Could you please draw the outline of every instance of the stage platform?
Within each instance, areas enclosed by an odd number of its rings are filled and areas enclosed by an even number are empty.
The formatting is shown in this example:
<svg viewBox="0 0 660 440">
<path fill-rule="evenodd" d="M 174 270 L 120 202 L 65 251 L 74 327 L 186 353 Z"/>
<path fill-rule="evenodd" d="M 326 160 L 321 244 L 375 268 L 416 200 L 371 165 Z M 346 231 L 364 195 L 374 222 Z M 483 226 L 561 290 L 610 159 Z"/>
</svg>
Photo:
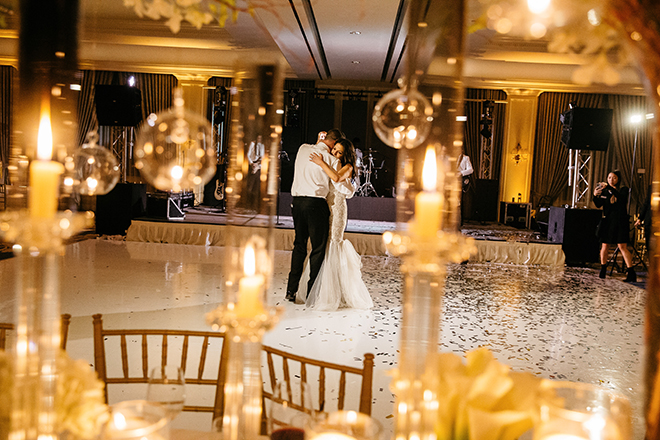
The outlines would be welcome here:
<svg viewBox="0 0 660 440">
<path fill-rule="evenodd" d="M 540 235 L 530 230 L 522 230 L 499 224 L 483 224 L 475 223 L 466 225 L 462 229 L 462 233 L 475 239 L 477 252 L 470 257 L 470 262 L 485 262 L 527 265 L 564 266 L 565 259 L 561 244 L 553 244 L 541 239 Z M 160 219 L 141 218 L 132 221 L 126 236 L 126 241 L 169 243 L 208 246 L 225 246 L 228 228 L 226 215 L 210 208 L 197 207 L 187 211 L 184 221 L 167 221 Z M 345 236 L 353 244 L 359 255 L 388 256 L 387 252 L 381 238 L 382 232 L 395 230 L 395 222 L 390 222 L 349 219 Z M 279 215 L 274 233 L 275 250 L 292 250 L 294 235 L 292 217 Z M 260 219 L 256 217 L 248 218 L 240 225 L 234 228 L 242 233 L 249 234 L 251 230 Z"/>
</svg>

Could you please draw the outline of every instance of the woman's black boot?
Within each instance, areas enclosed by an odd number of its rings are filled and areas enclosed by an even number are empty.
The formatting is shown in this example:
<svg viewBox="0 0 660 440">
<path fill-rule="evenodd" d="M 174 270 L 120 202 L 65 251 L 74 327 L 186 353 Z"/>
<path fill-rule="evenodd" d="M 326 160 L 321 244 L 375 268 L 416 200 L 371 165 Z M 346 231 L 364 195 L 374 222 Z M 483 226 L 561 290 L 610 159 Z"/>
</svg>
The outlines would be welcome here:
<svg viewBox="0 0 660 440">
<path fill-rule="evenodd" d="M 628 282 L 636 282 L 637 280 L 636 273 L 633 267 L 629 267 L 627 270 L 627 276 L 625 280 L 623 281 Z"/>
<path fill-rule="evenodd" d="M 601 265 L 600 274 L 599 272 L 599 277 L 602 279 L 606 278 L 607 264 L 603 265 Z"/>
</svg>

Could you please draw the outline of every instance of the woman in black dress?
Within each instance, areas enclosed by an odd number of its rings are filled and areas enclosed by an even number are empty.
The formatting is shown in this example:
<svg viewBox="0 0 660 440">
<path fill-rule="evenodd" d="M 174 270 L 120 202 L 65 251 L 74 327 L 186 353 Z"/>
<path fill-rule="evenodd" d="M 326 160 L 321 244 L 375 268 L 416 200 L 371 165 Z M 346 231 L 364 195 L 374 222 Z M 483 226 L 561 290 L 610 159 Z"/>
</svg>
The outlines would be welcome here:
<svg viewBox="0 0 660 440">
<path fill-rule="evenodd" d="M 620 187 L 621 175 L 620 171 L 616 170 L 608 173 L 607 183 L 603 182 L 598 183 L 594 192 L 594 202 L 596 206 L 603 209 L 603 216 L 597 230 L 597 235 L 602 243 L 600 254 L 601 265 L 600 278 L 605 278 L 609 253 L 609 245 L 614 244 L 618 246 L 627 267 L 627 273 L 626 282 L 636 282 L 636 274 L 632 265 L 632 256 L 628 249 L 628 245 L 630 234 L 629 216 L 627 210 L 627 202 L 630 190 L 626 187 Z"/>
</svg>

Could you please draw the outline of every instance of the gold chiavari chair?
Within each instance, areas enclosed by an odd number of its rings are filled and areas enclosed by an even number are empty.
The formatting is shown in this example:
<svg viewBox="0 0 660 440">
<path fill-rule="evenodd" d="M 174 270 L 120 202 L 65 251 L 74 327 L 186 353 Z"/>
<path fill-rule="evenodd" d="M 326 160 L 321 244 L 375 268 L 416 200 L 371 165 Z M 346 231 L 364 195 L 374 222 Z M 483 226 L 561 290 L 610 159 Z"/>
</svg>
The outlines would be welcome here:
<svg viewBox="0 0 660 440">
<path fill-rule="evenodd" d="M 61 314 L 61 344 L 60 346 L 62 350 L 66 350 L 68 335 L 69 325 L 70 327 L 71 315 L 69 314 Z M 10 323 L 0 323 L 0 350 L 5 350 L 7 337 L 7 332 L 14 330 L 14 324 Z"/>
<path fill-rule="evenodd" d="M 212 413 L 214 419 L 222 416 L 224 407 L 224 384 L 226 375 L 229 344 L 225 342 L 225 334 L 220 332 L 155 329 L 104 329 L 101 313 L 93 315 L 95 369 L 100 379 L 106 384 L 105 391 L 106 403 L 108 399 L 108 386 L 116 384 L 131 384 L 148 383 L 150 368 L 168 365 L 168 359 L 176 360 L 179 366 L 185 373 L 186 388 L 191 385 L 216 388 L 212 405 L 185 405 L 182 411 Z M 187 392 L 188 397 L 195 394 Z M 153 361 L 152 367 L 149 360 Z"/>
<path fill-rule="evenodd" d="M 374 355 L 370 353 L 364 354 L 362 369 L 318 360 L 296 355 L 264 345 L 261 350 L 265 355 L 268 383 L 264 379 L 263 399 L 273 400 L 273 391 L 278 380 L 289 382 L 293 376 L 299 375 L 301 381 L 309 384 L 311 388 L 315 388 L 318 380 L 318 388 L 312 392 L 319 397 L 313 396 L 313 409 L 320 412 L 346 409 L 347 387 L 356 391 L 353 379 L 360 380 L 358 397 L 359 403 L 353 408 L 366 415 L 371 415 Z M 332 391 L 332 399 L 328 390 L 336 390 L 336 397 Z M 331 400 L 336 400 L 336 405 L 327 403 Z M 347 376 L 352 377 L 350 384 Z M 266 414 L 261 417 L 265 420 Z"/>
</svg>

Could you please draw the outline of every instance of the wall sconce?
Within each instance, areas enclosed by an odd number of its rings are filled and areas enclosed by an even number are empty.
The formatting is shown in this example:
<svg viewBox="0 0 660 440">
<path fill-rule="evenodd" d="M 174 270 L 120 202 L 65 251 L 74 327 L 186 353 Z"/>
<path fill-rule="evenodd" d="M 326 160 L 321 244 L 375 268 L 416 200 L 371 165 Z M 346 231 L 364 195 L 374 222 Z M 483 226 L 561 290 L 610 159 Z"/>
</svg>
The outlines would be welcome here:
<svg viewBox="0 0 660 440">
<path fill-rule="evenodd" d="M 512 150 L 511 156 L 513 160 L 514 160 L 516 165 L 518 165 L 520 161 L 524 161 L 528 160 L 528 150 L 521 147 L 520 143 L 518 143 L 516 147 Z"/>
</svg>

